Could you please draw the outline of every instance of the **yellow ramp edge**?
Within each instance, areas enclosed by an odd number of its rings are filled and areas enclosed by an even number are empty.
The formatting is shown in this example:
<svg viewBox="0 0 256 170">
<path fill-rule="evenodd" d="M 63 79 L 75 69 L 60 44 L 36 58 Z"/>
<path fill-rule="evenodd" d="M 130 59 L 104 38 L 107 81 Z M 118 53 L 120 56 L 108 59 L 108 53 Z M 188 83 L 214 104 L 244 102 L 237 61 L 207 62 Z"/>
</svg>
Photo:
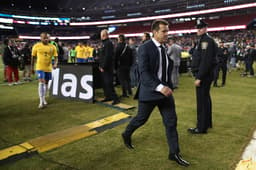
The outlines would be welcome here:
<svg viewBox="0 0 256 170">
<path fill-rule="evenodd" d="M 78 126 L 76 127 L 70 128 L 62 131 L 53 133 L 43 136 L 30 140 L 29 143 L 30 143 L 36 148 L 38 152 L 44 152 L 61 146 L 72 142 L 77 140 L 93 135 L 98 133 L 95 131 L 88 131 L 90 130 L 88 127 L 84 126 Z"/>
<path fill-rule="evenodd" d="M 23 143 L 19 145 L 17 145 L 1 150 L 0 151 L 0 160 L 3 160 L 8 158 L 9 157 L 20 154 L 27 152 L 25 151 L 30 151 L 34 149 L 34 146 L 27 142 Z"/>
<path fill-rule="evenodd" d="M 120 113 L 101 119 L 84 125 L 78 126 L 50 134 L 33 139 L 29 141 L 28 142 L 32 144 L 36 149 L 39 152 L 44 152 L 61 146 L 72 142 L 83 138 L 91 136 L 97 134 L 97 131 L 91 129 L 115 122 L 125 118 L 127 118 L 131 116 L 120 111 Z"/>
<path fill-rule="evenodd" d="M 108 102 L 104 102 L 102 103 L 108 104 L 112 106 L 118 107 L 124 109 L 130 109 L 136 107 L 134 106 L 129 105 L 122 103 L 120 103 L 113 105 L 112 104 L 113 101 L 106 101 Z M 100 102 L 101 101 L 105 98 L 96 98 L 96 101 Z"/>
<path fill-rule="evenodd" d="M 51 133 L 47 135 L 39 137 L 32 139 L 27 142 L 17 145 L 1 150 L 0 151 L 0 160 L 2 160 L 15 155 L 24 153 L 27 151 L 34 151 L 43 152 L 51 150 L 64 145 L 80 139 L 94 135 L 98 133 L 96 130 L 92 130 L 92 129 L 106 125 L 127 118 L 131 116 L 120 111 L 120 113 L 110 116 L 104 118 L 87 124 L 74 127 L 57 132 Z"/>
<path fill-rule="evenodd" d="M 107 117 L 93 122 L 86 124 L 84 125 L 90 128 L 91 129 L 92 129 L 103 126 L 107 124 L 109 124 L 120 120 L 123 119 L 130 117 L 131 116 L 125 113 L 121 112 L 120 113 L 110 116 Z"/>
</svg>

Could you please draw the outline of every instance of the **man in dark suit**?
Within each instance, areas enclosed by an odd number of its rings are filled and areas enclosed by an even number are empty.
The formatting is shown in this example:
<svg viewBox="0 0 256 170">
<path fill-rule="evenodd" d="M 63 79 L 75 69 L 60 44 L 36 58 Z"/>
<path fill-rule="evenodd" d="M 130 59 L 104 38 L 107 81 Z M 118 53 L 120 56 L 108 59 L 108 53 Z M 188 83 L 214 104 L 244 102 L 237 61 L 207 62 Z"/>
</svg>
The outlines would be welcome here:
<svg viewBox="0 0 256 170">
<path fill-rule="evenodd" d="M 222 71 L 222 83 L 221 85 L 222 87 L 225 86 L 226 81 L 227 67 L 227 63 L 229 56 L 228 47 L 227 49 L 224 45 L 224 43 L 222 40 L 219 45 L 217 56 L 218 62 L 217 66 L 215 67 L 214 84 L 213 86 L 215 87 L 219 87 L 217 82 L 218 80 L 220 71 Z"/>
<path fill-rule="evenodd" d="M 102 45 L 101 54 L 99 62 L 99 69 L 102 74 L 103 84 L 103 89 L 105 97 L 105 98 L 102 102 L 110 101 L 113 100 L 112 105 L 118 104 L 120 102 L 115 91 L 113 83 L 113 66 L 114 48 L 112 43 L 109 39 L 108 35 L 108 31 L 104 29 L 104 30 L 101 31 L 101 35 Z"/>
<path fill-rule="evenodd" d="M 130 69 L 132 64 L 133 54 L 131 48 L 126 44 L 125 40 L 125 36 L 121 34 L 121 35 L 118 36 L 118 42 L 115 53 L 115 65 L 120 83 L 122 88 L 122 96 L 120 97 L 129 97 L 128 94 L 131 95 L 132 95 L 131 83 L 130 74 Z"/>
<path fill-rule="evenodd" d="M 196 88 L 197 110 L 197 124 L 195 128 L 189 128 L 188 131 L 193 134 L 203 134 L 207 133 L 208 128 L 212 128 L 212 105 L 210 93 L 210 89 L 214 76 L 214 71 L 217 64 L 217 57 L 218 47 L 216 43 L 213 38 L 208 35 L 207 30 L 207 23 L 201 20 L 197 20 L 196 26 L 198 30 L 196 34 L 200 37 L 196 47 L 193 51 L 192 58 L 192 71 L 195 77 L 195 81 L 194 84 Z"/>
<path fill-rule="evenodd" d="M 167 21 L 163 20 L 155 20 L 152 25 L 153 38 L 145 43 L 139 47 L 138 53 L 139 65 L 139 69 L 140 79 L 137 93 L 139 102 L 138 105 L 138 112 L 136 116 L 130 122 L 125 130 L 122 134 L 123 139 L 126 146 L 130 149 L 134 148 L 131 141 L 131 137 L 134 131 L 138 128 L 142 126 L 148 119 L 151 113 L 156 106 L 159 108 L 165 127 L 169 148 L 169 159 L 175 161 L 180 165 L 185 166 L 189 166 L 189 163 L 187 161 L 183 160 L 179 153 L 180 151 L 178 141 L 178 135 L 176 127 L 177 125 L 177 115 L 176 115 L 174 99 L 172 95 L 172 84 L 171 80 L 172 66 L 173 65 L 171 60 L 166 54 L 166 48 L 163 44 L 167 42 L 168 37 L 169 25 Z"/>
</svg>

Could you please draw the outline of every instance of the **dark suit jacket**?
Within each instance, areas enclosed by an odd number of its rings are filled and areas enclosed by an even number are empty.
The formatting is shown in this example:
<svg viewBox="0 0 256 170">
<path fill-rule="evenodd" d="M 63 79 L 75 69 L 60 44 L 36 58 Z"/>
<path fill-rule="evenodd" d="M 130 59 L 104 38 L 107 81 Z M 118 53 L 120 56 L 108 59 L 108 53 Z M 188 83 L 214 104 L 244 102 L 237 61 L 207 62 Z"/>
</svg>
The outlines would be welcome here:
<svg viewBox="0 0 256 170">
<path fill-rule="evenodd" d="M 161 82 L 158 77 L 157 75 L 159 67 L 160 55 L 157 47 L 151 39 L 139 47 L 138 53 L 139 65 L 139 69 L 140 79 L 138 89 L 135 98 L 138 97 L 139 101 L 150 101 L 159 100 L 165 98 L 165 96 L 159 92 L 155 90 L 158 85 L 161 84 L 168 86 L 173 90 L 173 86 L 171 80 L 171 75 L 173 64 L 173 63 L 169 56 L 168 57 L 168 63 L 169 61 L 167 76 L 168 74 L 168 82 L 166 83 Z"/>
<path fill-rule="evenodd" d="M 106 71 L 113 71 L 113 62 L 114 52 L 114 48 L 112 42 L 108 39 L 106 39 L 102 41 L 102 46 L 100 58 L 99 63 L 100 67 L 101 67 Z"/>
<path fill-rule="evenodd" d="M 115 67 L 116 69 L 125 68 L 130 68 L 132 64 L 133 55 L 132 52 L 131 48 L 127 45 L 125 52 L 124 49 L 126 45 L 125 43 L 118 43 L 116 48 L 115 55 Z"/>
</svg>

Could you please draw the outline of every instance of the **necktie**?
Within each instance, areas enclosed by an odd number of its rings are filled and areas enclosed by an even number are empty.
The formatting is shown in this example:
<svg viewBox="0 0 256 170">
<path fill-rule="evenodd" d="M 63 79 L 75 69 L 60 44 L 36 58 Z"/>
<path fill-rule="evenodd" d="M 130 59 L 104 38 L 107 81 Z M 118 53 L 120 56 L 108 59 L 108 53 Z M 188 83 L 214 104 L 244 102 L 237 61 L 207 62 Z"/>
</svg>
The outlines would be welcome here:
<svg viewBox="0 0 256 170">
<path fill-rule="evenodd" d="M 162 45 L 160 46 L 161 50 L 162 64 L 162 81 L 166 83 L 167 83 L 166 78 L 166 56 L 165 49 Z"/>
</svg>

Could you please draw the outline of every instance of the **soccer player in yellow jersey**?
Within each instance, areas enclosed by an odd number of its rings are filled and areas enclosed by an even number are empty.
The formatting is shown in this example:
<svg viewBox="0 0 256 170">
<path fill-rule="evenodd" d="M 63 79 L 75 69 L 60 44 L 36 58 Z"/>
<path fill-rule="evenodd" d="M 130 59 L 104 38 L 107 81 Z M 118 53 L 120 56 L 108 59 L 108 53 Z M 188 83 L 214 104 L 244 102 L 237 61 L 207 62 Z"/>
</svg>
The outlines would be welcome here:
<svg viewBox="0 0 256 170">
<path fill-rule="evenodd" d="M 85 55 L 85 48 L 82 42 L 79 42 L 77 46 L 75 48 L 76 53 L 77 63 L 85 63 L 86 62 Z"/>
<path fill-rule="evenodd" d="M 33 72 L 34 70 L 34 62 L 36 57 L 36 73 L 38 77 L 39 82 L 38 91 L 40 102 L 39 107 L 40 109 L 47 105 L 47 103 L 45 99 L 46 93 L 47 95 L 48 82 L 52 77 L 51 72 L 53 67 L 55 69 L 57 66 L 58 60 L 57 56 L 58 56 L 56 47 L 53 45 L 49 43 L 50 39 L 50 35 L 44 32 L 40 34 L 41 42 L 39 42 L 33 46 L 32 51 L 32 60 L 31 65 Z M 52 67 L 52 56 L 54 56 L 54 64 Z"/>
<path fill-rule="evenodd" d="M 86 61 L 84 62 L 88 62 L 88 60 L 91 56 L 92 58 L 93 52 L 93 50 L 92 49 L 86 41 L 84 44 L 85 51 L 84 56 L 84 57 Z"/>
</svg>

